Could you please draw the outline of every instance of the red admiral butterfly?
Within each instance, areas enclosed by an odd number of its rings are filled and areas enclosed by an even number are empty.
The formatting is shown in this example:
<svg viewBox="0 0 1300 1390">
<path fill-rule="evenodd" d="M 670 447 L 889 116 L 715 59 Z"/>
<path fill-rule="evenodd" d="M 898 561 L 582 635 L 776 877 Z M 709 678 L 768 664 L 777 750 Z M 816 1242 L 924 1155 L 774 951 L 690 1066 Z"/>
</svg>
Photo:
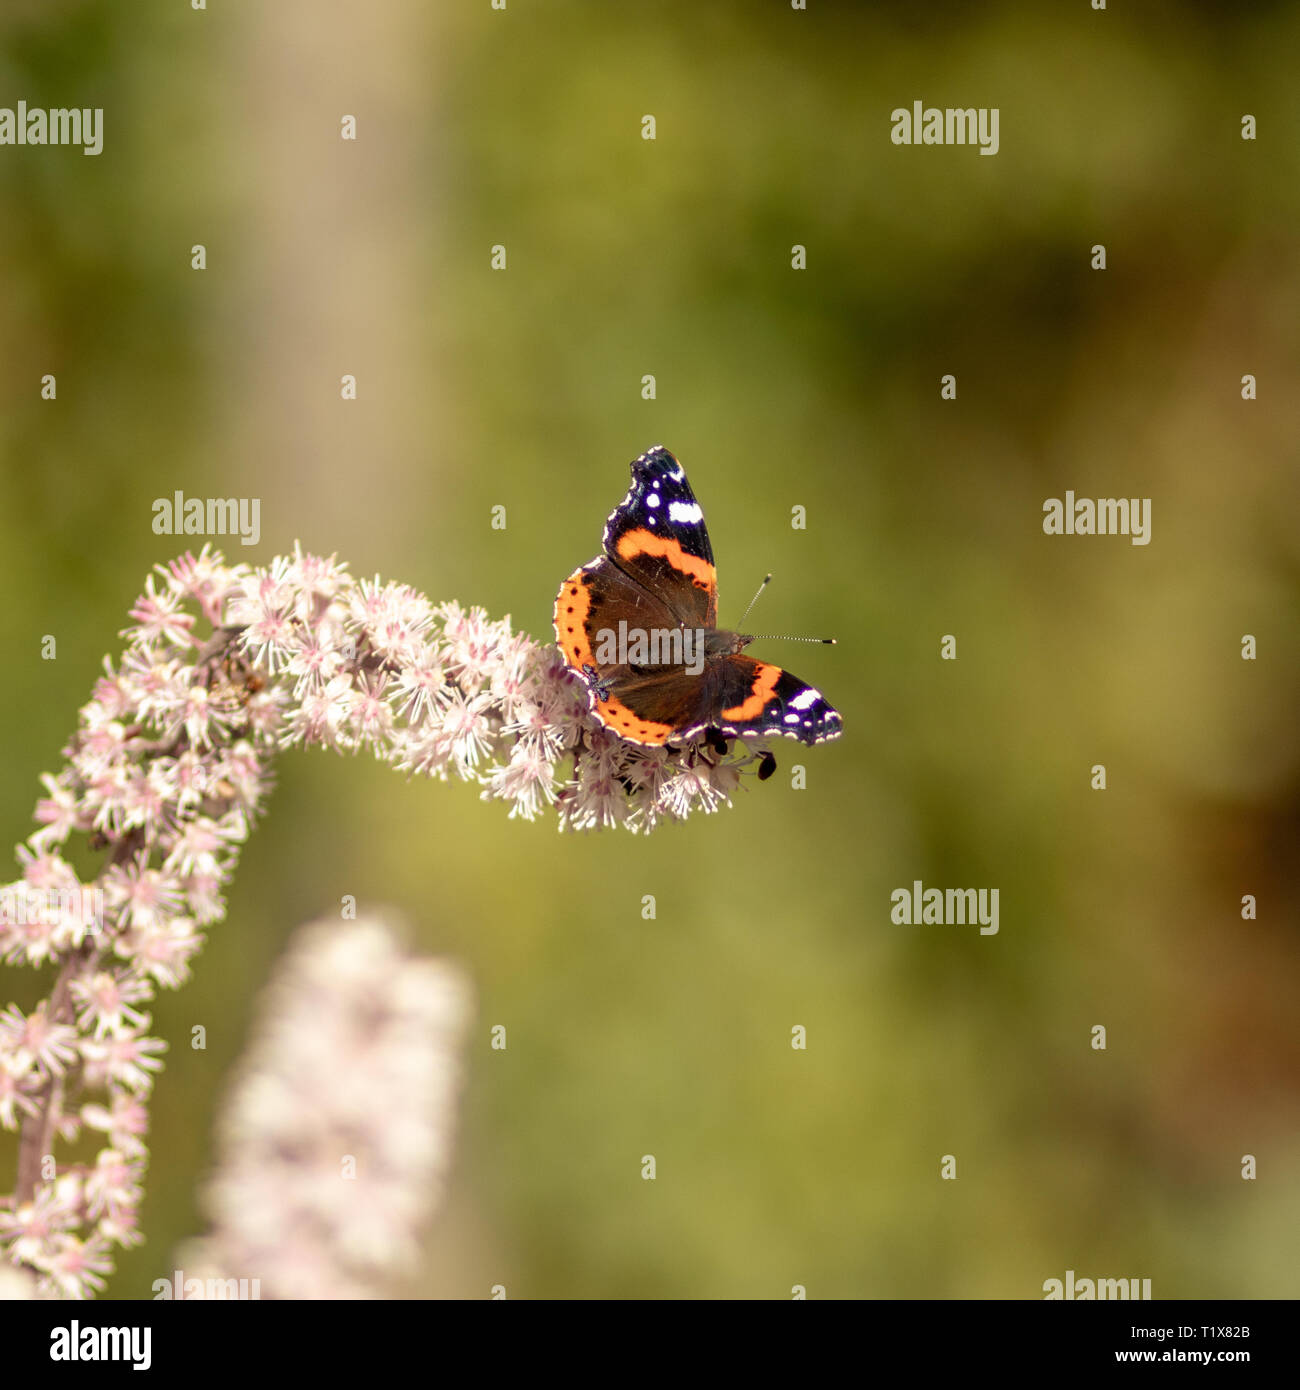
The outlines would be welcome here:
<svg viewBox="0 0 1300 1390">
<path fill-rule="evenodd" d="M 717 575 L 702 512 L 675 456 L 658 446 L 631 462 L 632 484 L 627 495 L 609 517 L 603 534 L 603 553 L 566 579 L 557 597 L 554 618 L 557 640 L 569 665 L 586 679 L 593 710 L 603 723 L 627 741 L 657 746 L 698 736 L 781 735 L 812 745 L 840 735 L 842 718 L 817 690 L 781 668 L 741 654 L 753 637 L 717 629 Z"/>
</svg>

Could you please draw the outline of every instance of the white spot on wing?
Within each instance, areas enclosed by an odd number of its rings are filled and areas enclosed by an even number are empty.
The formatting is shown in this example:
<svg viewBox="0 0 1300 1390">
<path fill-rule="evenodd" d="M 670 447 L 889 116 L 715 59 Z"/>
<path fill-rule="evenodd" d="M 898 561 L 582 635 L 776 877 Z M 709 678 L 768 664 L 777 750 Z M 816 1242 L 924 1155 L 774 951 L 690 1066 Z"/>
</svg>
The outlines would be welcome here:
<svg viewBox="0 0 1300 1390">
<path fill-rule="evenodd" d="M 821 698 L 820 692 L 813 688 L 809 687 L 789 701 L 790 707 L 797 710 L 804 710 L 810 707 L 813 703 Z"/>
<path fill-rule="evenodd" d="M 702 519 L 702 511 L 698 504 L 694 502 L 672 501 L 669 506 L 669 517 L 672 522 L 684 524 L 698 524 Z"/>
<path fill-rule="evenodd" d="M 651 492 L 646 499 L 647 505 L 651 508 L 657 508 L 660 504 L 660 499 L 657 493 Z"/>
</svg>

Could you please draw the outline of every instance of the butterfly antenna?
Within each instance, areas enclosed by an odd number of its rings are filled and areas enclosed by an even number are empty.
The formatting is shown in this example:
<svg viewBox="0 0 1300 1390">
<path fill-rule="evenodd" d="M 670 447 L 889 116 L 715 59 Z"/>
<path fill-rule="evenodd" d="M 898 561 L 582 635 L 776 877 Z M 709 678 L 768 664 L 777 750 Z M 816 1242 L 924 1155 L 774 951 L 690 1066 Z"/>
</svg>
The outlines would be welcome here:
<svg viewBox="0 0 1300 1390">
<path fill-rule="evenodd" d="M 760 638 L 766 640 L 785 640 L 800 641 L 833 645 L 837 643 L 835 638 L 827 638 L 766 634 L 750 634 L 750 641 Z M 743 613 L 737 627 L 741 628 L 747 615 L 754 605 L 773 576 L 769 572 L 761 583 Z"/>
<path fill-rule="evenodd" d="M 738 628 L 742 627 L 745 619 L 772 578 L 772 574 L 768 573 L 758 587 L 737 624 Z"/>
</svg>

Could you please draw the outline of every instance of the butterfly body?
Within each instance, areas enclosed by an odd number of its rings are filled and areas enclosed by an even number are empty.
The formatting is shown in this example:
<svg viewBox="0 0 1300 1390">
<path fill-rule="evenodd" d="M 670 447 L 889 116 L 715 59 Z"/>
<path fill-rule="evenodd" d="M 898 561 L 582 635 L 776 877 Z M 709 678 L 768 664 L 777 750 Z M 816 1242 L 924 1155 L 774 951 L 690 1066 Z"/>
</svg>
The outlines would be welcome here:
<svg viewBox="0 0 1300 1390">
<path fill-rule="evenodd" d="M 632 462 L 632 487 L 605 524 L 602 554 L 572 574 L 559 589 L 554 616 L 557 639 L 568 664 L 586 679 L 594 713 L 613 731 L 632 742 L 651 745 L 679 742 L 711 730 L 728 737 L 781 735 L 812 744 L 840 735 L 840 716 L 819 692 L 780 667 L 743 654 L 752 637 L 717 627 L 717 571 L 702 513 L 680 464 L 669 451 L 658 446 Z"/>
</svg>

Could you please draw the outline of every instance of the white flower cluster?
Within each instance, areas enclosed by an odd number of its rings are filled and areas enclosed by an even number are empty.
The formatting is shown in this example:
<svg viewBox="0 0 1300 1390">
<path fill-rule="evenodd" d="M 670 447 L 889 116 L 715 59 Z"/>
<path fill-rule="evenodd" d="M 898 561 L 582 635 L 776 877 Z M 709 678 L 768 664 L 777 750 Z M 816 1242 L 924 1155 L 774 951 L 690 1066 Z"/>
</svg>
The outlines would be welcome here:
<svg viewBox="0 0 1300 1390">
<path fill-rule="evenodd" d="M 15 1194 L 0 1200 L 0 1253 L 35 1273 L 44 1296 L 84 1297 L 103 1288 L 113 1245 L 134 1245 L 146 1158 L 147 1102 L 166 1044 L 148 1035 L 153 992 L 185 983 L 207 926 L 223 918 L 225 886 L 268 789 L 270 761 L 284 747 L 315 744 L 354 753 L 366 747 L 404 772 L 470 782 L 526 820 L 554 805 L 561 828 L 651 830 L 661 821 L 729 805 L 743 768 L 765 756 L 760 747 L 696 741 L 674 750 L 627 744 L 590 713 L 588 693 L 556 651 L 456 603 L 433 604 L 406 585 L 354 580 L 339 563 L 295 551 L 258 570 L 205 549 L 158 568 L 131 613 L 118 668 L 108 660 L 57 775 L 45 775 L 37 829 L 18 850 L 21 879 L 0 889 L 0 960 L 60 969 L 50 996 L 26 1014 L 14 1005 L 0 1014 L 0 1128 L 22 1130 Z M 61 851 L 75 832 L 108 857 L 98 877 L 85 884 Z M 51 1167 L 53 1149 L 90 1130 L 104 1136 L 97 1160 Z"/>
<path fill-rule="evenodd" d="M 253 576 L 229 606 L 225 622 L 242 630 L 242 651 L 257 670 L 280 678 L 288 699 L 279 745 L 319 743 L 349 753 L 368 746 L 403 772 L 481 783 L 484 798 L 507 801 L 510 815 L 531 819 L 554 804 L 561 828 L 590 829 L 622 825 L 635 832 L 653 829 L 659 821 L 729 805 L 742 768 L 758 760 L 759 750 L 735 745 L 731 758 L 702 739 L 673 750 L 632 745 L 609 730 L 590 712 L 587 686 L 570 672 L 556 648 L 512 632 L 510 620 L 490 621 L 481 609 L 464 610 L 454 601 L 435 606 L 407 585 L 354 580 L 339 565 L 296 554 Z"/>
<path fill-rule="evenodd" d="M 471 989 L 462 971 L 449 963 L 408 957 L 391 928 L 374 920 L 317 923 L 299 930 L 263 999 L 260 1025 L 219 1122 L 217 1170 L 204 1202 L 213 1221 L 212 1234 L 178 1253 L 176 1264 L 203 1289 L 223 1289 L 236 1279 L 263 1298 L 349 1299 L 392 1295 L 418 1265 L 418 1233 L 438 1203 L 451 1152 L 464 1037 L 471 1013 Z"/>
</svg>

